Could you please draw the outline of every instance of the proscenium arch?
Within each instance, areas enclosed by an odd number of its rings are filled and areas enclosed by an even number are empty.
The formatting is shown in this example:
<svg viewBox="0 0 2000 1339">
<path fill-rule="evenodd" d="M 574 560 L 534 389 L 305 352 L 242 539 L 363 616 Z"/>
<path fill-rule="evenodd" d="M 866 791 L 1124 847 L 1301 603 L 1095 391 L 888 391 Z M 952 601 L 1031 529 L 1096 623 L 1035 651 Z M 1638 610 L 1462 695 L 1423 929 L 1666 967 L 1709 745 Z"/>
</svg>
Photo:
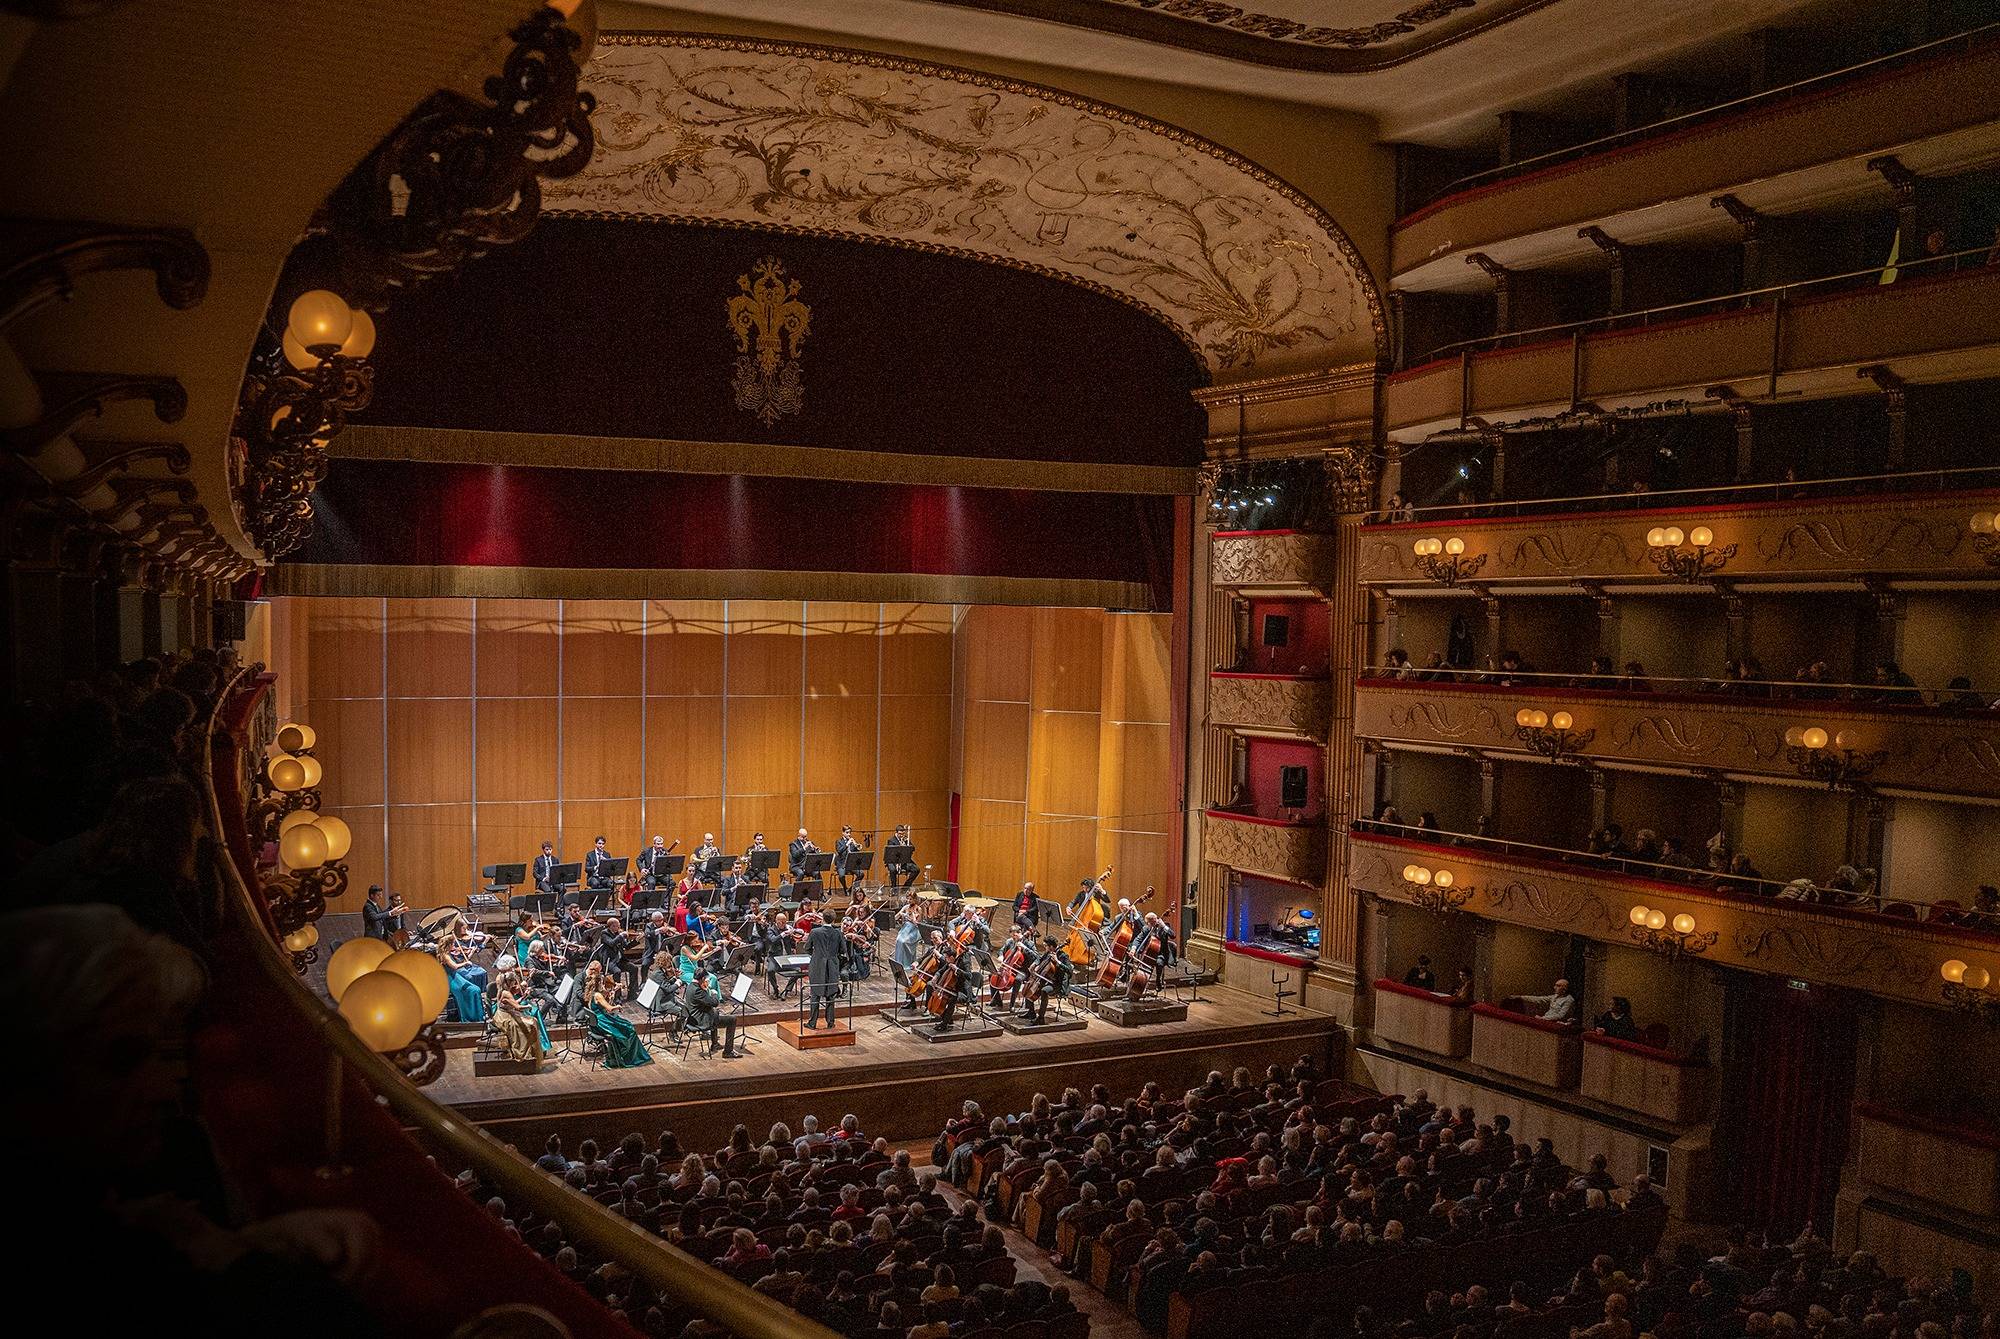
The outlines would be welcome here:
<svg viewBox="0 0 2000 1339">
<path fill-rule="evenodd" d="M 1201 135 L 1050 87 L 904 58 L 820 45 L 650 32 L 604 34 L 584 77 L 596 99 L 597 156 L 582 174 L 547 187 L 549 213 L 680 222 L 843 237 L 973 258 L 1057 277 L 1133 304 L 1171 327 L 1217 381 L 1385 359 L 1388 339 L 1380 294 L 1351 240 L 1325 210 L 1279 177 Z"/>
</svg>

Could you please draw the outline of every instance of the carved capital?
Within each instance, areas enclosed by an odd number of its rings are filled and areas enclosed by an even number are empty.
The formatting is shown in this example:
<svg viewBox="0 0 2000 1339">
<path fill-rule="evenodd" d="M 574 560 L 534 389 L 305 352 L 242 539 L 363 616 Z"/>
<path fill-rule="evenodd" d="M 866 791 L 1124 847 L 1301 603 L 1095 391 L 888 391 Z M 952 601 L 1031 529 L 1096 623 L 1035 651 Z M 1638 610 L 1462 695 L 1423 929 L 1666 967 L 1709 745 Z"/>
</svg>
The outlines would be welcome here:
<svg viewBox="0 0 2000 1339">
<path fill-rule="evenodd" d="M 206 294 L 211 270 L 208 254 L 188 230 L 173 228 L 124 228 L 88 222 L 51 222 L 13 218 L 0 223 L 0 330 L 4 330 L 34 311 L 70 296 L 81 278 L 89 274 L 126 269 L 151 269 L 161 302 L 179 311 L 197 305 Z"/>
<path fill-rule="evenodd" d="M 0 432 L 0 450 L 30 456 L 69 432 L 86 419 L 100 415 L 108 404 L 141 399 L 151 400 L 156 417 L 163 423 L 177 423 L 185 414 L 188 403 L 186 391 L 175 376 L 112 373 L 47 373 L 37 376 L 47 403 L 42 416 L 32 422 Z"/>
</svg>

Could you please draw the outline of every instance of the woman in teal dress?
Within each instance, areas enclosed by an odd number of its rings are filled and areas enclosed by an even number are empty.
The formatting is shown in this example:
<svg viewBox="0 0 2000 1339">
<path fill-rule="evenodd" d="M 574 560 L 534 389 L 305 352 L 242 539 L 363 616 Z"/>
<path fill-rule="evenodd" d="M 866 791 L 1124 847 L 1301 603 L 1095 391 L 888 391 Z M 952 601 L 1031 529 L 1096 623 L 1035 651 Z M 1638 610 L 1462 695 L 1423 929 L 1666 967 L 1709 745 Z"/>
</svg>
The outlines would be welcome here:
<svg viewBox="0 0 2000 1339">
<path fill-rule="evenodd" d="M 588 968 L 584 984 L 585 997 L 592 1016 L 592 1023 L 605 1040 L 605 1064 L 607 1068 L 636 1067 L 652 1063 L 652 1058 L 631 1022 L 617 1013 L 614 993 L 621 989 L 620 983 L 606 981 L 601 963 L 593 961 Z"/>
<path fill-rule="evenodd" d="M 700 958 L 690 952 L 690 947 L 699 945 L 699 941 L 693 933 L 683 937 L 676 950 L 677 967 L 685 990 L 693 985 L 700 973 L 701 967 Z"/>
<path fill-rule="evenodd" d="M 467 947 L 459 940 L 456 927 L 440 946 L 440 962 L 446 972 L 449 990 L 449 1013 L 455 1013 L 458 1022 L 479 1022 L 485 1019 L 484 989 L 487 979 L 486 971 L 472 962 Z"/>
<path fill-rule="evenodd" d="M 530 911 L 524 910 L 519 914 L 512 945 L 516 961 L 523 968 L 529 967 L 534 949 L 539 945 L 538 928 Z"/>
</svg>

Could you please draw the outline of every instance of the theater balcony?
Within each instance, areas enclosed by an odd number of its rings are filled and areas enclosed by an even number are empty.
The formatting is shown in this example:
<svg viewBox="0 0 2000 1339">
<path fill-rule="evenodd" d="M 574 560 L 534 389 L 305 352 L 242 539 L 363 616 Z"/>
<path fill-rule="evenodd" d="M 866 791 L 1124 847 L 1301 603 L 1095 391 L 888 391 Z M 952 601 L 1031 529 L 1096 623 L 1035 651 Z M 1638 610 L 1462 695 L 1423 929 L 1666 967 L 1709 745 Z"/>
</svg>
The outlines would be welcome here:
<svg viewBox="0 0 2000 1339">
<path fill-rule="evenodd" d="M 1991 317 L 2000 300 L 2000 266 L 1986 266 L 1983 249 L 1944 255 L 1901 266 L 1891 277 L 1878 267 L 1794 284 L 1480 339 L 1440 349 L 1426 362 L 1389 376 L 1383 388 L 1383 423 L 1391 438 L 1406 441 L 1465 426 L 1473 418 L 1495 425 L 1572 413 L 1585 403 L 1608 411 L 1682 401 L 1698 406 L 1725 392 L 1755 400 L 1852 394 L 1873 388 L 1856 369 L 1879 366 L 1908 382 L 1979 376 L 2000 365 L 2000 328 Z"/>
<path fill-rule="evenodd" d="M 1698 691 L 1708 685 L 1694 681 L 1649 679 L 1651 692 L 1572 687 L 1558 675 L 1544 685 L 1363 678 L 1355 685 L 1355 735 L 1389 744 L 1537 756 L 1559 761 L 1600 761 L 1708 773 L 1827 781 L 1838 766 L 1872 787 L 1945 796 L 2000 798 L 2000 753 L 1994 742 L 2000 715 L 1884 703 L 1737 695 Z M 1802 733 L 1816 728 L 1826 736 L 1818 747 L 1808 747 Z M 1540 726 L 1522 721 L 1523 712 L 1548 717 Z M 1796 744 L 1787 735 L 1795 729 L 1803 736 Z M 1784 685 L 1759 685 L 1779 693 Z"/>
<path fill-rule="evenodd" d="M 1207 860 L 1242 873 L 1265 876 L 1313 889 L 1322 887 L 1325 869 L 1325 830 L 1321 818 L 1297 820 L 1264 816 L 1232 809 L 1212 808 L 1205 811 L 1203 855 Z"/>
<path fill-rule="evenodd" d="M 1942 1010 L 1967 993 L 1962 986 L 1948 992 L 1941 968 L 1958 963 L 1966 980 L 2000 981 L 2000 933 L 1956 923 L 1935 907 L 1883 902 L 1881 911 L 1778 896 L 1779 885 L 1747 882 L 1740 889 L 1695 882 L 1649 877 L 1552 848 L 1473 837 L 1434 842 L 1357 828 L 1348 836 L 1350 886 L 1387 903 L 1437 906 L 1437 871 L 1451 871 L 1452 913 L 1655 951 L 1667 956 L 1853 990 Z M 1433 882 L 1418 885 L 1403 875 L 1419 865 Z M 1478 1032 L 1475 1026 L 1473 1057 L 1480 1064 Z"/>
<path fill-rule="evenodd" d="M 1580 251 L 1577 227 L 1597 221 L 1634 240 L 1651 240 L 1716 226 L 1710 197 L 1734 191 L 1759 209 L 1772 211 L 1851 196 L 1873 184 L 1864 164 L 1874 155 L 1891 152 L 1927 167 L 1963 160 L 1966 140 L 1980 138 L 2000 116 L 2000 38 L 1988 27 L 1466 178 L 1392 226 L 1390 267 L 1393 287 L 1428 289 L 1456 283 L 1467 272 L 1466 255 L 1481 250 L 1506 265 L 1545 264 Z"/>
<path fill-rule="evenodd" d="M 1495 593 L 1527 588 L 1581 591 L 1595 585 L 1609 591 L 1681 587 L 1698 528 L 1707 528 L 1708 577 L 1743 584 L 1807 581 L 1860 587 L 1864 581 L 1992 581 L 2000 578 L 2000 547 L 1974 531 L 1973 517 L 2000 509 L 2000 478 L 1993 470 L 1967 470 L 1886 481 L 1849 480 L 1678 490 L 1668 499 L 1648 497 L 1646 508 L 1622 507 L 1613 497 L 1531 501 L 1467 509 L 1435 520 L 1364 525 L 1359 541 L 1357 570 L 1361 583 L 1389 591 L 1438 589 L 1417 546 L 1428 539 L 1461 541 L 1463 565 L 1477 564 L 1476 584 Z M 1683 543 L 1670 547 L 1649 545 L 1656 529 L 1681 529 Z M 1890 484 L 1906 482 L 1914 488 L 1895 492 Z"/>
<path fill-rule="evenodd" d="M 1326 677 L 1225 670 L 1211 672 L 1209 694 L 1209 722 L 1245 734 L 1325 743 L 1331 716 L 1331 686 Z"/>
<path fill-rule="evenodd" d="M 1450 996 L 1403 984 L 1387 977 L 1373 982 L 1375 1011 L 1372 1032 L 1379 1039 L 1450 1058 L 1464 1058 L 1472 1052 L 1473 1020 L 1470 1001 L 1454 1001 Z"/>
<path fill-rule="evenodd" d="M 1248 596 L 1263 594 L 1284 595 L 1323 593 L 1328 590 L 1333 571 L 1334 541 L 1333 535 L 1296 530 L 1266 530 L 1258 531 L 1216 531 L 1213 536 L 1210 573 L 1212 586 Z"/>
</svg>

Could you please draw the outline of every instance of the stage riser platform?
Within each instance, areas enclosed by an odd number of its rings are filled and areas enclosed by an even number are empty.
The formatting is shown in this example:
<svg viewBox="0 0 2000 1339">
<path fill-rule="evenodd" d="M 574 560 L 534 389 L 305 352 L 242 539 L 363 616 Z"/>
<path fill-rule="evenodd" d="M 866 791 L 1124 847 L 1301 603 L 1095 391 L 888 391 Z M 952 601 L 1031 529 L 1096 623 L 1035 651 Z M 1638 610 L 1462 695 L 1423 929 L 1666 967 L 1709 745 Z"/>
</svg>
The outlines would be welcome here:
<svg viewBox="0 0 2000 1339">
<path fill-rule="evenodd" d="M 929 1139 L 971 1098 L 991 1113 L 1025 1109 L 1034 1095 L 1104 1082 L 1119 1098 L 1154 1080 L 1176 1093 L 1200 1082 L 1210 1071 L 1291 1063 L 1309 1053 L 1328 1075 L 1343 1072 L 1345 1034 L 1333 1020 L 1317 1015 L 1250 1021 L 1255 1009 L 1237 1003 L 1226 1022 L 1198 1004 L 1189 1023 L 1152 1029 L 1120 1029 L 1094 1022 L 1086 1031 L 1031 1037 L 1002 1037 L 946 1046 L 862 1026 L 859 1046 L 800 1054 L 763 1029 L 752 1055 L 735 1061 L 661 1058 L 643 1070 L 592 1071 L 571 1060 L 560 1073 L 519 1080 L 478 1079 L 454 1067 L 435 1095 L 496 1136 L 532 1154 L 551 1133 L 561 1133 L 572 1148 L 584 1137 L 611 1142 L 636 1129 L 649 1137 L 671 1127 L 686 1148 L 713 1151 L 740 1121 L 761 1139 L 775 1121 L 794 1127 L 810 1112 L 827 1125 L 852 1112 L 868 1133 L 900 1141 Z M 547 1091 L 519 1092 L 525 1083 Z"/>
</svg>

